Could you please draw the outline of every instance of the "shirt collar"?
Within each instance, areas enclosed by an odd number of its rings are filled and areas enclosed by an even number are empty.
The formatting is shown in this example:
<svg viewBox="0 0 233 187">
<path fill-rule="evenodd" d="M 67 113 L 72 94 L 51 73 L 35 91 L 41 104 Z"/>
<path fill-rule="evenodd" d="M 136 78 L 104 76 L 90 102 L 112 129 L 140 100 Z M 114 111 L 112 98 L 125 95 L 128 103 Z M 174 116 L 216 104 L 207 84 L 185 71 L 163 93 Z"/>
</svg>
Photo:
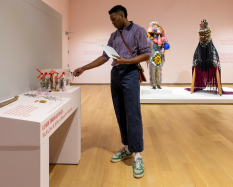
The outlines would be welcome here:
<svg viewBox="0 0 233 187">
<path fill-rule="evenodd" d="M 120 31 L 124 30 L 122 29 L 130 30 L 132 27 L 134 23 L 132 22 L 134 21 L 130 21 L 130 25 L 126 27 L 124 27 L 118 30 Z"/>
</svg>

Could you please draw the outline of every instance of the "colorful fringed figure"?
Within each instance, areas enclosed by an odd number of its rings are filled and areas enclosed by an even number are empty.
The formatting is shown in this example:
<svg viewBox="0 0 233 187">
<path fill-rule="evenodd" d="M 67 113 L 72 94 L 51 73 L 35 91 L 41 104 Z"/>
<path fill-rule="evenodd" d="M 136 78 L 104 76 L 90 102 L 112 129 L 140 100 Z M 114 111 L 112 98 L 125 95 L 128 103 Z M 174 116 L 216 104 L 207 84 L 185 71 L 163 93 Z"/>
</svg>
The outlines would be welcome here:
<svg viewBox="0 0 233 187">
<path fill-rule="evenodd" d="M 194 54 L 192 66 L 192 77 L 193 75 L 191 89 L 189 88 L 185 89 L 193 93 L 193 92 L 205 89 L 206 87 L 210 87 L 210 92 L 219 93 L 220 97 L 223 94 L 233 94 L 233 92 L 224 91 L 222 90 L 221 79 L 221 69 L 220 62 L 217 50 L 216 49 L 211 38 L 211 30 L 208 26 L 208 22 L 204 19 L 200 22 L 200 29 L 198 30 L 199 36 L 199 42 Z"/>
<path fill-rule="evenodd" d="M 148 40 L 150 44 L 151 48 L 151 54 L 150 58 L 147 63 L 149 65 L 150 77 L 150 84 L 155 90 L 157 85 L 157 88 L 161 89 L 160 84 L 161 86 L 162 78 L 162 67 L 165 60 L 165 50 L 171 49 L 170 48 L 170 46 L 166 37 L 165 36 L 165 32 L 163 27 L 159 26 L 157 22 L 152 22 L 151 21 L 150 26 L 148 29 Z"/>
</svg>

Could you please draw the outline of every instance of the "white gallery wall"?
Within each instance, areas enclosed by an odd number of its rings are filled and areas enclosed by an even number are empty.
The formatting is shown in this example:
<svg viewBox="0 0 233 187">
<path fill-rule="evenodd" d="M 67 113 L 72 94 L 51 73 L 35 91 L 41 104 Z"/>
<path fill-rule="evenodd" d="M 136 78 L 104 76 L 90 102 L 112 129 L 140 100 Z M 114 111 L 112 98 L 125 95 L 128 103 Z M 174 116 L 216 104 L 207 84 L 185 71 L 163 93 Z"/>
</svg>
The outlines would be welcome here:
<svg viewBox="0 0 233 187">
<path fill-rule="evenodd" d="M 62 68 L 62 15 L 40 0 L 0 0 L 0 78 L 1 82 L 0 91 L 0 101 L 13 97 L 16 95 L 21 94 L 30 90 L 30 86 L 34 89 L 38 88 L 39 84 L 36 77 L 40 74 L 36 70 L 37 68 L 41 69 L 54 68 Z"/>
<path fill-rule="evenodd" d="M 72 70 L 91 62 L 102 54 L 102 50 L 98 44 L 100 42 L 106 45 L 111 33 L 115 31 L 109 17 L 108 12 L 112 7 L 118 4 L 125 6 L 128 11 L 128 19 L 141 26 L 147 29 L 150 21 L 156 21 L 165 29 L 167 37 L 171 46 L 170 52 L 166 54 L 166 61 L 163 67 L 163 83 L 191 83 L 191 66 L 194 52 L 198 44 L 198 34 L 199 24 L 201 19 L 206 18 L 212 31 L 212 38 L 220 56 L 222 71 L 222 83 L 233 83 L 233 76 L 232 72 L 233 68 L 233 12 L 232 10 L 233 4 L 232 0 L 178 0 L 163 0 L 165 1 L 150 0 L 70 0 L 69 19 L 70 31 L 74 32 L 70 35 L 69 46 L 70 50 L 69 59 L 69 65 Z M 74 79 L 74 83 L 110 83 L 111 60 L 104 65 L 95 69 L 84 72 L 80 77 Z M 149 80 L 149 74 L 145 62 L 144 64 L 147 80 Z"/>
<path fill-rule="evenodd" d="M 62 15 L 62 68 L 67 68 L 69 59 L 69 52 L 68 54 L 69 48 L 69 33 L 67 36 L 66 32 L 69 32 L 69 0 L 41 0 L 45 3 L 51 7 Z"/>
</svg>

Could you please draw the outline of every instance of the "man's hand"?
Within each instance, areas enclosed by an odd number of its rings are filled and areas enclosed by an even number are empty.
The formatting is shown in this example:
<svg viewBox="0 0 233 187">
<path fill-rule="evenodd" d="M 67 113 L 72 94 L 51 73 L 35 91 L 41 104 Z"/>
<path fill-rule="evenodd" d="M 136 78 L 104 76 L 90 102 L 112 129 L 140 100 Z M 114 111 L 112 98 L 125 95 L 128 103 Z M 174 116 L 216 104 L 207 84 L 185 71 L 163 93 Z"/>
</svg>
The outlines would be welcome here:
<svg viewBox="0 0 233 187">
<path fill-rule="evenodd" d="M 79 68 L 75 69 L 75 71 L 73 73 L 74 76 L 77 77 L 81 75 L 85 70 L 81 68 Z"/>
<path fill-rule="evenodd" d="M 117 58 L 118 59 L 113 59 L 115 60 L 117 64 L 125 64 L 129 63 L 129 60 L 128 59 L 124 59 L 124 58 L 118 56 L 112 55 L 113 56 Z"/>
</svg>

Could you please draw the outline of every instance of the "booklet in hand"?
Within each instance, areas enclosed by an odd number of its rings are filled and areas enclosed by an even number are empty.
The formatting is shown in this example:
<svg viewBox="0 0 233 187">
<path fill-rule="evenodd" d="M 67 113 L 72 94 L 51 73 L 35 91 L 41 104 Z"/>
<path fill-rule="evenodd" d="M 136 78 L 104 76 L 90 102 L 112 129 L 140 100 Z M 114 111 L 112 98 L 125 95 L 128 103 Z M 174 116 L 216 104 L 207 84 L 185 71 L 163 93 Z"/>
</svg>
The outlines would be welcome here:
<svg viewBox="0 0 233 187">
<path fill-rule="evenodd" d="M 99 43 L 99 44 L 106 53 L 110 58 L 117 59 L 117 58 L 112 55 L 119 56 L 120 57 L 116 51 L 115 50 L 115 49 L 109 46 Z"/>
</svg>

